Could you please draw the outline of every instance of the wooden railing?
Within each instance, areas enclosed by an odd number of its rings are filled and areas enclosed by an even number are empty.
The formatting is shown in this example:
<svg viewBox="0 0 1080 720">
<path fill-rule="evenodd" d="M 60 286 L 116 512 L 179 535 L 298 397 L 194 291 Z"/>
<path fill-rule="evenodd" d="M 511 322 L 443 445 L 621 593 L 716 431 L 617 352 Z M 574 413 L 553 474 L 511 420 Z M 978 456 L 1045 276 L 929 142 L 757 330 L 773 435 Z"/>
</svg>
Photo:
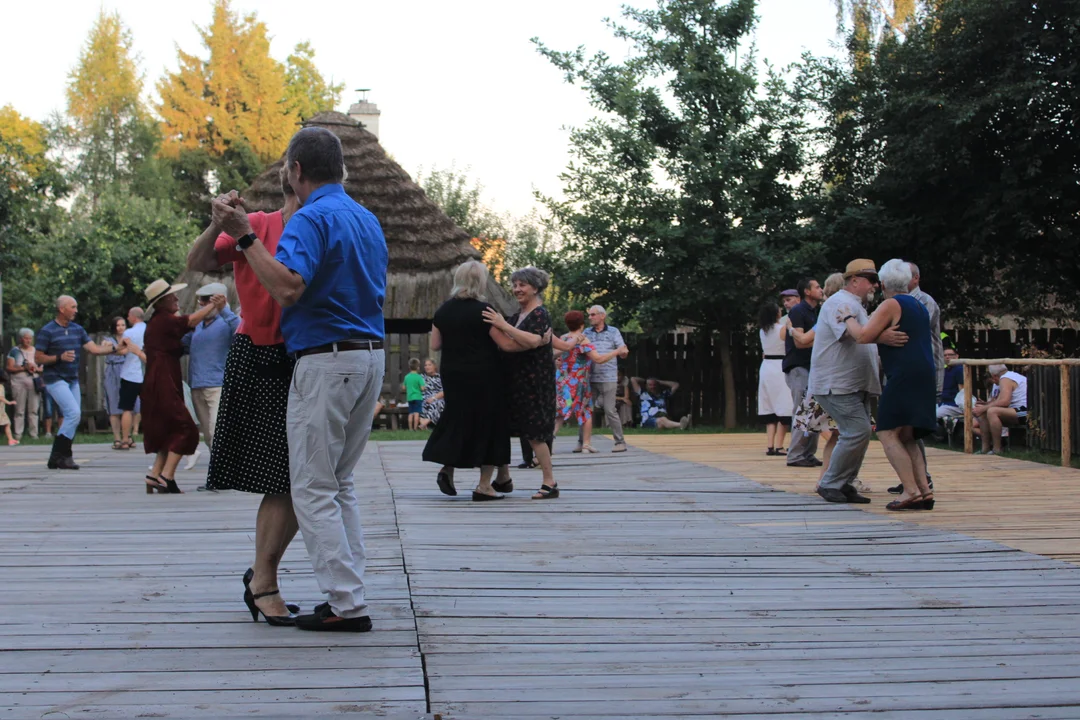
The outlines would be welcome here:
<svg viewBox="0 0 1080 720">
<path fill-rule="evenodd" d="M 964 405 L 964 452 L 970 454 L 974 452 L 973 413 L 971 400 L 974 396 L 973 367 L 978 366 L 1003 365 L 1008 366 L 1058 366 L 1060 370 L 1061 414 L 1060 421 L 1061 429 L 1061 466 L 1071 467 L 1072 445 L 1070 387 L 1069 367 L 1080 365 L 1080 359 L 1004 358 L 1000 359 L 959 359 L 952 361 L 948 365 L 963 365 Z M 982 428 L 983 432 L 988 432 L 989 428 Z"/>
</svg>

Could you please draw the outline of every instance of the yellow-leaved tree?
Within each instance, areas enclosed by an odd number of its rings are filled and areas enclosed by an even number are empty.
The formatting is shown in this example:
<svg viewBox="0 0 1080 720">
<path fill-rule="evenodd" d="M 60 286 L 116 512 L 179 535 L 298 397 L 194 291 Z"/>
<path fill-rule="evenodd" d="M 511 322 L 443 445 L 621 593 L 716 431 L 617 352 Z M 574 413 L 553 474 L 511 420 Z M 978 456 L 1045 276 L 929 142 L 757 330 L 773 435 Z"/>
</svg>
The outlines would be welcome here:
<svg viewBox="0 0 1080 720">
<path fill-rule="evenodd" d="M 142 102 L 143 81 L 133 49 L 133 38 L 117 13 L 102 10 L 91 29 L 76 65 L 69 74 L 67 88 L 67 119 L 70 124 L 68 143 L 77 160 L 74 179 L 95 200 L 110 183 L 130 178 L 138 161 L 148 153 L 153 144 L 152 129 L 154 124 Z"/>
<path fill-rule="evenodd" d="M 271 57 L 267 27 L 252 13 L 242 17 L 232 10 L 229 0 L 215 0 L 211 25 L 199 30 L 208 55 L 206 60 L 178 49 L 179 71 L 167 75 L 157 84 L 161 102 L 158 108 L 164 136 L 162 150 L 167 157 L 175 157 L 183 150 L 201 149 L 218 158 L 239 142 L 248 145 L 262 162 L 271 162 L 280 156 L 297 127 L 300 115 L 289 105 L 285 66 Z"/>
</svg>

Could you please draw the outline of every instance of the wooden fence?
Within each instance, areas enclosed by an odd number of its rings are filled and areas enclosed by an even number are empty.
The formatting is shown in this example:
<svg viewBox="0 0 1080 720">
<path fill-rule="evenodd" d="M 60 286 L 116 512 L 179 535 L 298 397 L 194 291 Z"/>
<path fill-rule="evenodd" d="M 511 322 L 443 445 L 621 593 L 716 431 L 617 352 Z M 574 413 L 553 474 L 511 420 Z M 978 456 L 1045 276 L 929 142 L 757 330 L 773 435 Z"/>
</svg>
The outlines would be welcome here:
<svg viewBox="0 0 1080 720">
<path fill-rule="evenodd" d="M 699 333 L 671 332 L 657 339 L 649 336 L 626 334 L 625 338 L 631 351 L 627 359 L 620 361 L 620 366 L 629 376 L 652 377 L 680 382 L 680 391 L 673 399 L 673 415 L 692 414 L 697 424 L 723 424 L 724 404 L 723 369 L 720 360 L 719 334 L 706 337 Z M 1072 357 L 1080 355 L 1080 333 L 1071 329 L 1037 330 L 946 330 L 946 344 L 956 347 L 962 358 L 1022 357 L 1024 349 L 1032 348 Z M 741 425 L 757 425 L 757 387 L 761 353 L 757 331 L 730 333 L 731 353 L 735 384 L 736 422 Z M 388 398 L 404 399 L 400 388 L 411 358 L 425 359 L 431 355 L 428 332 L 388 333 L 386 339 L 386 374 L 382 395 Z M 106 422 L 102 400 L 103 357 L 89 356 L 82 369 L 84 415 L 98 427 Z M 1059 416 L 1049 408 L 1038 415 L 1048 438 L 1060 437 Z M 976 369 L 976 382 L 981 371 Z"/>
</svg>

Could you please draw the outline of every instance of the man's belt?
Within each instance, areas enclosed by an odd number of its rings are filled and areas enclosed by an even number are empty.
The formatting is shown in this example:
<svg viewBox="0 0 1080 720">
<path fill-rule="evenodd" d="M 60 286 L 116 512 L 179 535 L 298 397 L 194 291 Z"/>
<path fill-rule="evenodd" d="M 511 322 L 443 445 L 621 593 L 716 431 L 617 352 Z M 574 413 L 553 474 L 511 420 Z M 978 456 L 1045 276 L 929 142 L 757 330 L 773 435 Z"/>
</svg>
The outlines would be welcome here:
<svg viewBox="0 0 1080 720">
<path fill-rule="evenodd" d="M 765 355 L 762 357 L 766 360 L 781 360 L 785 359 L 786 355 Z"/>
<path fill-rule="evenodd" d="M 383 349 L 384 345 L 382 340 L 362 339 L 351 339 L 305 349 L 296 352 L 294 357 L 299 358 L 308 355 L 360 350 L 376 350 Z"/>
</svg>

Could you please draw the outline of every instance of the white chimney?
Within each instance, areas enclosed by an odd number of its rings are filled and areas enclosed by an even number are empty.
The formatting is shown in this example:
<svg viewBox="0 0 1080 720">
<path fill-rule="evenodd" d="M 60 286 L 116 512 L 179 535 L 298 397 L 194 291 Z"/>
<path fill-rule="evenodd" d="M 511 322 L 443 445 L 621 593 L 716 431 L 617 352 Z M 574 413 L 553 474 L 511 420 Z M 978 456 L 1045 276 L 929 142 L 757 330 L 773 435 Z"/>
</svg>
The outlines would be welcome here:
<svg viewBox="0 0 1080 720">
<path fill-rule="evenodd" d="M 367 96 L 369 89 L 358 89 L 357 92 L 361 93 L 360 99 L 355 103 L 350 106 L 348 113 L 349 117 L 361 123 L 363 127 L 378 138 L 379 134 L 379 117 L 381 112 L 375 104 L 368 101 Z"/>
</svg>

